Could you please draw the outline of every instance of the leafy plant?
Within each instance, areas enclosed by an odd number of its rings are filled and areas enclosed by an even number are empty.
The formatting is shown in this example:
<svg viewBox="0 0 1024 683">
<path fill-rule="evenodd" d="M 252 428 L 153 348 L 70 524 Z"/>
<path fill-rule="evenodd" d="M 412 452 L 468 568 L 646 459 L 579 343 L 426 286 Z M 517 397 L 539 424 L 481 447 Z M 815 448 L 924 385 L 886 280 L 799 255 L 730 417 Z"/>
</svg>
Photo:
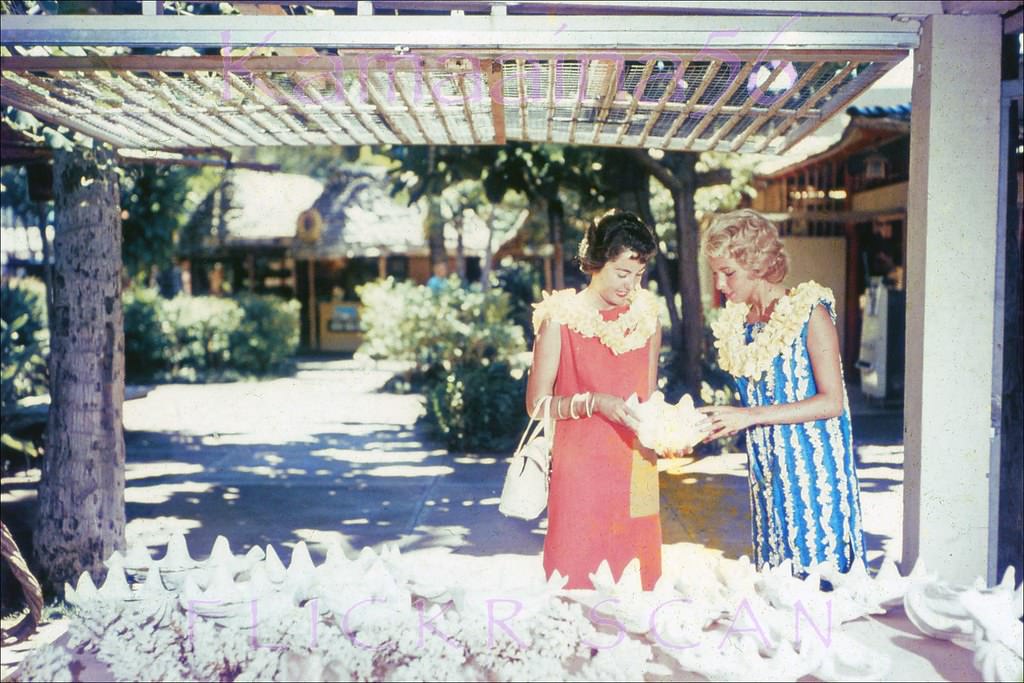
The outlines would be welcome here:
<svg viewBox="0 0 1024 683">
<path fill-rule="evenodd" d="M 173 341 L 163 325 L 164 312 L 162 306 L 164 301 L 155 288 L 132 288 L 124 292 L 123 299 L 126 374 L 130 379 L 139 378 L 149 378 L 166 369 L 168 361 L 167 352 Z"/>
<path fill-rule="evenodd" d="M 5 417 L 5 426 L 10 425 L 9 418 L 17 409 L 19 399 L 45 394 L 48 389 L 47 358 L 49 350 L 49 336 L 47 320 L 45 285 L 37 279 L 25 278 L 8 280 L 0 288 L 0 352 L 2 356 L 2 368 L 0 372 L 0 409 Z M 16 435 L 5 430 L 0 437 L 5 446 L 35 456 L 35 449 L 31 442 L 16 438 Z"/>
<path fill-rule="evenodd" d="M 430 386 L 427 392 L 428 420 L 448 447 L 457 451 L 496 450 L 506 447 L 525 426 L 526 416 L 523 408 L 525 401 L 525 380 L 512 378 L 508 364 L 497 362 L 486 365 L 457 365 L 445 376 Z"/>
<path fill-rule="evenodd" d="M 397 282 L 392 278 L 363 285 L 357 289 L 364 306 L 361 318 L 364 331 L 364 343 L 358 353 L 371 357 L 413 361 L 419 374 L 430 375 L 446 372 L 456 365 L 486 364 L 494 360 L 502 360 L 526 349 L 522 329 L 510 320 L 510 302 L 506 293 L 494 290 L 485 292 L 476 287 L 464 288 L 459 286 L 458 279 L 453 277 L 448 286 L 435 293 L 428 288 L 411 282 Z"/>
<path fill-rule="evenodd" d="M 300 304 L 297 300 L 285 300 L 278 297 L 244 294 L 236 299 L 243 313 L 240 325 L 230 334 L 231 364 L 237 369 L 262 374 L 280 369 L 295 352 L 299 344 Z"/>
<path fill-rule="evenodd" d="M 236 299 L 212 297 L 179 297 L 169 300 L 161 298 L 154 289 L 135 288 L 126 292 L 124 299 L 126 362 L 127 375 L 135 379 L 202 381 L 212 379 L 227 379 L 250 375 L 261 375 L 285 369 L 287 359 L 294 355 L 299 343 L 299 303 L 272 296 L 245 295 Z"/>
<path fill-rule="evenodd" d="M 527 344 L 532 344 L 533 338 L 533 327 L 532 322 L 533 304 L 541 299 L 542 281 L 541 276 L 533 266 L 525 262 L 506 259 L 501 266 L 493 275 L 495 286 L 509 295 L 509 315 L 511 320 L 524 330 Z"/>
<path fill-rule="evenodd" d="M 458 450 L 493 450 L 503 447 L 524 425 L 525 382 L 514 377 L 509 366 L 510 359 L 525 349 L 522 328 L 512 320 L 509 296 L 504 291 L 460 288 L 457 277 L 436 292 L 410 282 L 396 282 L 390 279 L 364 285 L 358 291 L 364 305 L 362 321 L 366 333 L 360 353 L 371 357 L 414 361 L 416 369 L 412 384 L 420 382 L 427 400 L 427 420 L 450 449 Z"/>
</svg>

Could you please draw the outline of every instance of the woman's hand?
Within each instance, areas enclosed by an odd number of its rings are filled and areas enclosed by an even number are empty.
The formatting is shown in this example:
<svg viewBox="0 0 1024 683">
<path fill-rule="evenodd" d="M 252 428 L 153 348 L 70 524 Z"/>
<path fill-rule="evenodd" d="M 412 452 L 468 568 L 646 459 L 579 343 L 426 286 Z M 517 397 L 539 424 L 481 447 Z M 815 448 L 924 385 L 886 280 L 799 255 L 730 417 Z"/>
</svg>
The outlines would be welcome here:
<svg viewBox="0 0 1024 683">
<path fill-rule="evenodd" d="M 639 422 L 636 416 L 631 412 L 622 398 L 608 394 L 598 393 L 593 395 L 595 396 L 595 412 L 602 414 L 613 423 L 617 423 L 627 427 L 634 431 L 638 430 Z"/>
<path fill-rule="evenodd" d="M 708 417 L 711 422 L 711 431 L 704 441 L 710 441 L 726 436 L 731 436 L 754 425 L 752 409 L 732 406 L 705 406 L 697 409 Z"/>
</svg>

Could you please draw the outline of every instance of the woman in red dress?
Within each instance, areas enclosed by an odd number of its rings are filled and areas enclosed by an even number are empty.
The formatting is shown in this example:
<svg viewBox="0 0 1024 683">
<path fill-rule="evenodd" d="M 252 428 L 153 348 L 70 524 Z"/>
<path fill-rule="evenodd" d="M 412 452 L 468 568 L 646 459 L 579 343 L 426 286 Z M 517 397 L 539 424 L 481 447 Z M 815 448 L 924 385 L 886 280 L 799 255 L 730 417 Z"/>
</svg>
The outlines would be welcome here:
<svg viewBox="0 0 1024 683">
<path fill-rule="evenodd" d="M 620 212 L 607 215 L 588 229 L 580 248 L 580 267 L 591 279 L 584 291 L 564 290 L 545 295 L 533 314 L 536 338 L 527 394 L 527 408 L 531 412 L 545 396 L 552 396 L 551 411 L 556 420 L 548 508 L 548 527 L 544 547 L 544 567 L 548 577 L 556 570 L 568 579 L 567 588 L 594 588 L 589 575 L 606 559 L 617 581 L 629 562 L 638 557 L 643 588 L 650 591 L 661 574 L 661 538 L 657 460 L 655 454 L 639 445 L 635 432 L 635 419 L 624 402 L 634 392 L 642 402 L 655 390 L 661 337 L 658 297 L 639 287 L 649 259 L 655 254 L 656 244 L 651 230 L 632 213 Z"/>
</svg>

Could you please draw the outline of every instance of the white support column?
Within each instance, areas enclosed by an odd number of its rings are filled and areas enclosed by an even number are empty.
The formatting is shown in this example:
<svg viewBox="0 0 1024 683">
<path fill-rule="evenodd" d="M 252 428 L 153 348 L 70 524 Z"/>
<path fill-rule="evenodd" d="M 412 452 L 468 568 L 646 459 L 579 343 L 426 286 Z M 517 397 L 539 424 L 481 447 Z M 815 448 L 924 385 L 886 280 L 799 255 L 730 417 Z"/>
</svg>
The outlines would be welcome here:
<svg viewBox="0 0 1024 683">
<path fill-rule="evenodd" d="M 908 218 L 903 566 L 908 571 L 919 557 L 947 580 L 966 583 L 989 575 L 989 537 L 992 359 L 997 221 L 1001 17 L 935 15 L 924 20 L 920 47 L 915 53 Z"/>
</svg>

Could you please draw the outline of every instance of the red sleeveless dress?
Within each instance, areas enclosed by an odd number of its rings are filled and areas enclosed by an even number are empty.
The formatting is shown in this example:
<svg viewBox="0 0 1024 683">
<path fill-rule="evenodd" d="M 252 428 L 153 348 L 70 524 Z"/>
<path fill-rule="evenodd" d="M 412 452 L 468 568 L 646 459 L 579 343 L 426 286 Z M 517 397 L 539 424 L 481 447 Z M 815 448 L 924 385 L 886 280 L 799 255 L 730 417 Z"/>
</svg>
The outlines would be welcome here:
<svg viewBox="0 0 1024 683">
<path fill-rule="evenodd" d="M 569 577 L 567 589 L 593 589 L 589 574 L 595 572 L 602 561 L 607 559 L 615 580 L 619 580 L 626 565 L 634 558 L 639 558 L 643 588 L 650 591 L 661 574 L 661 554 L 660 499 L 656 455 L 639 447 L 635 433 L 595 413 L 591 418 L 557 420 L 552 455 L 552 469 L 548 506 L 548 526 L 543 555 L 544 572 L 550 577 L 554 570 Z M 617 355 L 596 337 L 586 337 L 562 323 L 560 359 L 553 394 L 565 396 L 589 391 L 615 395 L 624 399 L 635 392 L 642 401 L 649 396 L 650 338 L 639 348 Z M 600 312 L 604 321 L 614 320 L 630 307 L 626 305 Z"/>
</svg>

